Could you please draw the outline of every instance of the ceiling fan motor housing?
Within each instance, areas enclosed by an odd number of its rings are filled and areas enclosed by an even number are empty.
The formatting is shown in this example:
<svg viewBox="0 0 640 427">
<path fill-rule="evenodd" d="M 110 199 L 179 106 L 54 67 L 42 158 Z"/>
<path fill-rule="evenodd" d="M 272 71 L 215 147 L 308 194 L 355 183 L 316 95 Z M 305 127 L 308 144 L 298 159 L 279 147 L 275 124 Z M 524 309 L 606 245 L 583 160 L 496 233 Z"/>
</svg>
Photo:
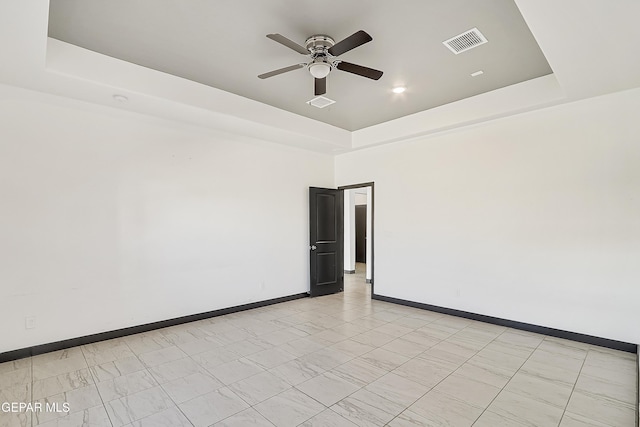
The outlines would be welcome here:
<svg viewBox="0 0 640 427">
<path fill-rule="evenodd" d="M 321 79 L 326 77 L 332 69 L 334 65 L 329 57 L 331 56 L 328 51 L 335 43 L 333 39 L 325 35 L 314 35 L 306 40 L 305 44 L 311 55 L 312 60 L 308 65 L 308 69 L 313 77 Z"/>
<path fill-rule="evenodd" d="M 321 54 L 328 55 L 328 50 L 335 45 L 335 41 L 331 37 L 324 35 L 315 35 L 308 38 L 305 43 L 306 47 L 312 55 Z"/>
</svg>

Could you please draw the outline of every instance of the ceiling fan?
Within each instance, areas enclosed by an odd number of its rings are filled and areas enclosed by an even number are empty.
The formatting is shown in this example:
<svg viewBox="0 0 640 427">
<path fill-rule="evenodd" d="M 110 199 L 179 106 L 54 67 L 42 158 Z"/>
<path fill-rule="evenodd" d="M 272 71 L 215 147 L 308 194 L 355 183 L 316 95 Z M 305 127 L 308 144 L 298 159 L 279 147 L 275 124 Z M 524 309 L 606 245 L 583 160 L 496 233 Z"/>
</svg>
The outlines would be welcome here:
<svg viewBox="0 0 640 427">
<path fill-rule="evenodd" d="M 258 76 L 261 80 L 284 73 L 306 67 L 314 78 L 315 96 L 326 94 L 326 78 L 332 70 L 336 69 L 372 79 L 377 81 L 383 75 L 382 71 L 347 62 L 336 58 L 341 55 L 372 40 L 371 36 L 364 31 L 360 30 L 336 44 L 331 37 L 324 35 L 314 35 L 307 39 L 304 47 L 279 34 L 268 34 L 267 37 L 299 53 L 310 57 L 310 61 L 275 70 Z"/>
</svg>

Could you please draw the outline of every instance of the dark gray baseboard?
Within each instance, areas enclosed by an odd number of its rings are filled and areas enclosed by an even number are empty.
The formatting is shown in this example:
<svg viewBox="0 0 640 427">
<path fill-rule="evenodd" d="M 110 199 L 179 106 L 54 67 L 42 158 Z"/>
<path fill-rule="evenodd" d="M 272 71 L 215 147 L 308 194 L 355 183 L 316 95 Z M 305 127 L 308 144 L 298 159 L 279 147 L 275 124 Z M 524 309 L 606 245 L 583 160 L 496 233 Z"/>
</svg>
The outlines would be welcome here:
<svg viewBox="0 0 640 427">
<path fill-rule="evenodd" d="M 219 316 L 266 306 L 307 297 L 309 293 L 301 293 L 292 295 L 225 308 L 151 323 L 80 337 L 65 340 L 51 343 L 43 344 L 21 349 L 0 353 L 0 363 L 60 350 L 78 346 L 150 331 Z"/>
<path fill-rule="evenodd" d="M 344 273 L 349 274 L 355 274 L 356 272 L 356 270 L 344 270 Z"/>
<path fill-rule="evenodd" d="M 371 299 L 383 301 L 445 314 L 498 325 L 526 331 L 570 340 L 613 349 L 633 353 L 637 353 L 639 347 L 635 344 L 598 337 L 531 324 L 505 319 L 484 315 L 443 307 L 374 294 Z"/>
</svg>

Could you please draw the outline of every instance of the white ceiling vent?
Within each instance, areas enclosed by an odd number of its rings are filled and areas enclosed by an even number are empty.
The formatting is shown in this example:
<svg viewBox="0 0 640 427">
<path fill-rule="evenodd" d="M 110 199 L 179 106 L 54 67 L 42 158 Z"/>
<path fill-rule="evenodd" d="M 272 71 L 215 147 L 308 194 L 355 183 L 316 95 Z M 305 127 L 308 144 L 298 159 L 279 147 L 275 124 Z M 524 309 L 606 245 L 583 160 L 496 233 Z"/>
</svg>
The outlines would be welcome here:
<svg viewBox="0 0 640 427">
<path fill-rule="evenodd" d="M 309 101 L 307 101 L 307 104 L 319 108 L 324 108 L 336 102 L 336 101 L 330 99 L 323 96 L 319 96 Z"/>
<path fill-rule="evenodd" d="M 456 55 L 469 50 L 483 44 L 487 43 L 487 39 L 483 35 L 476 27 L 461 34 L 447 40 L 442 43 Z"/>
</svg>

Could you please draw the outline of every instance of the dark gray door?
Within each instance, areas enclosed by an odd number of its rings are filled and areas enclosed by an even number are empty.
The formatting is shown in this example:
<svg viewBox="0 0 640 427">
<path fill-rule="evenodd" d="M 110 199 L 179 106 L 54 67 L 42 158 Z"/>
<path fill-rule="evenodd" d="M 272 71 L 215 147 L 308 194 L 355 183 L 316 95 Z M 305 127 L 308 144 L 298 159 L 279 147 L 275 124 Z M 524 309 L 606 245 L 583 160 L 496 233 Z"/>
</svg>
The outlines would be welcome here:
<svg viewBox="0 0 640 427">
<path fill-rule="evenodd" d="M 319 188 L 311 187 L 309 200 L 310 206 L 310 242 L 309 246 L 310 256 L 310 297 L 325 295 L 343 291 L 344 278 L 343 237 L 343 205 L 344 201 L 343 190 Z"/>
<path fill-rule="evenodd" d="M 367 209 L 367 205 L 355 205 L 355 236 L 356 258 L 356 262 L 362 263 L 366 263 L 366 243 Z"/>
</svg>

